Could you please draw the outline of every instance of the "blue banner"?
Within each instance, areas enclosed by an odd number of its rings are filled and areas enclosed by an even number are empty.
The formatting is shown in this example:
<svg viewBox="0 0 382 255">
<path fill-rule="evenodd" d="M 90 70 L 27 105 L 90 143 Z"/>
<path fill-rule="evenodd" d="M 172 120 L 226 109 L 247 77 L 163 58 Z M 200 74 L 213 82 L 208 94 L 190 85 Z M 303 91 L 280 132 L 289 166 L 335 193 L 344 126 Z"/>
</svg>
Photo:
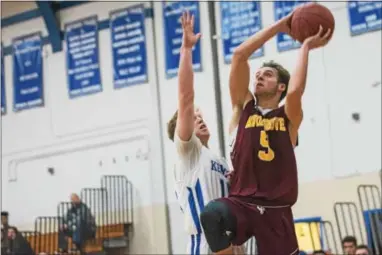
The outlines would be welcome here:
<svg viewBox="0 0 382 255">
<path fill-rule="evenodd" d="M 262 27 L 260 4 L 260 2 L 254 1 L 249 2 L 220 2 L 221 21 L 223 44 L 224 60 L 226 64 L 230 63 L 231 61 L 234 49 L 238 46 L 249 37 L 259 31 Z M 251 57 L 251 58 L 263 56 L 264 54 L 264 49 L 262 45 Z"/>
<path fill-rule="evenodd" d="M 2 115 L 6 113 L 6 104 L 5 87 L 4 70 L 4 62 L 3 49 L 3 45 L 1 42 L 1 53 L 0 51 L 1 57 L 1 93 L 1 113 Z"/>
<path fill-rule="evenodd" d="M 12 44 L 13 50 L 13 71 L 14 93 L 14 110 L 17 111 L 44 105 L 43 104 L 43 69 L 42 46 L 42 40 L 40 32 L 14 39 Z"/>
<path fill-rule="evenodd" d="M 297 7 L 302 4 L 306 3 L 311 1 L 306 1 L 300 0 L 302 1 L 278 1 L 274 2 L 274 6 L 275 18 L 277 21 L 286 16 L 291 12 Z M 278 33 L 276 38 L 277 42 L 277 48 L 279 52 L 281 52 L 293 49 L 299 48 L 301 45 L 300 43 L 287 34 L 283 33 Z"/>
<path fill-rule="evenodd" d="M 99 59 L 98 34 L 98 26 L 97 17 L 94 16 L 73 22 L 65 25 L 65 30 L 66 52 L 69 98 L 73 98 L 85 95 L 97 93 L 102 91 L 102 87 L 100 74 Z"/>
<path fill-rule="evenodd" d="M 110 25 L 112 41 L 113 67 L 114 88 L 120 88 L 136 84 L 148 82 L 147 69 L 147 64 L 145 32 L 145 8 L 141 5 L 110 13 Z"/>
<path fill-rule="evenodd" d="M 182 29 L 180 21 L 180 18 L 183 12 L 187 10 L 195 17 L 194 28 L 194 33 L 196 34 L 200 32 L 200 24 L 199 3 L 196 1 L 185 1 L 183 2 L 163 2 L 164 35 L 165 37 L 165 58 L 166 74 L 167 78 L 170 78 L 176 76 L 178 72 L 179 61 L 180 55 L 180 50 L 182 42 Z M 194 47 L 192 56 L 193 68 L 194 71 L 202 71 L 201 58 L 201 52 L 200 39 Z"/>
<path fill-rule="evenodd" d="M 349 14 L 350 26 L 351 35 L 357 35 L 372 31 L 378 30 L 382 30 L 382 2 L 380 1 L 371 2 L 353 1 L 348 1 L 348 10 Z"/>
</svg>

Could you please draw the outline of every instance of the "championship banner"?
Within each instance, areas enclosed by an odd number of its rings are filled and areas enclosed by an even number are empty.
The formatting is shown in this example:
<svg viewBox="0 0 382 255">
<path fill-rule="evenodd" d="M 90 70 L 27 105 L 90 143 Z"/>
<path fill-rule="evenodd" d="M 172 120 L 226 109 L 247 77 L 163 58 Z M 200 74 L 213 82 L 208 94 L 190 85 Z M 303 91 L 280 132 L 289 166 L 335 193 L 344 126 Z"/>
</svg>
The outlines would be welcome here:
<svg viewBox="0 0 382 255">
<path fill-rule="evenodd" d="M 366 2 L 362 1 L 348 1 L 348 10 L 350 23 L 350 27 L 351 35 L 357 35 L 373 31 L 382 29 L 382 1 L 374 1 L 376 2 L 370 1 Z"/>
<path fill-rule="evenodd" d="M 113 68 L 114 88 L 121 88 L 137 84 L 148 82 L 147 67 L 146 38 L 145 35 L 145 10 L 143 5 L 141 5 L 110 13 L 110 25 L 112 46 L 113 62 Z"/>
<path fill-rule="evenodd" d="M 224 55 L 224 63 L 229 64 L 232 58 L 233 52 L 237 46 L 238 46 L 249 37 L 253 35 L 257 32 L 262 29 L 261 13 L 260 6 L 261 3 L 256 1 L 243 2 L 237 1 L 239 2 L 220 2 L 221 21 L 223 49 Z M 264 55 L 264 48 L 263 46 L 252 54 L 251 58 L 260 57 Z"/>
<path fill-rule="evenodd" d="M 14 110 L 18 111 L 43 105 L 43 69 L 42 46 L 42 40 L 40 32 L 34 34 L 28 35 L 14 39 L 12 42 L 13 54 L 13 65 L 14 99 Z"/>
<path fill-rule="evenodd" d="M 0 51 L 1 59 L 1 94 L 1 113 L 3 116 L 6 112 L 6 104 L 5 87 L 4 70 L 4 62 L 3 49 L 3 45 L 1 42 L 1 53 Z"/>
<path fill-rule="evenodd" d="M 311 1 L 306 1 L 300 0 L 302 1 L 275 1 L 274 4 L 274 9 L 275 17 L 276 21 L 286 16 L 290 13 L 296 8 L 302 4 L 306 3 Z M 281 52 L 299 48 L 301 45 L 298 41 L 294 40 L 290 35 L 283 33 L 278 33 L 276 38 L 278 51 Z"/>
<path fill-rule="evenodd" d="M 179 62 L 180 56 L 180 50 L 182 42 L 182 33 L 183 35 L 180 19 L 183 12 L 188 10 L 195 18 L 194 27 L 194 33 L 196 34 L 200 32 L 200 24 L 199 3 L 198 1 L 172 2 L 167 1 L 162 3 L 163 11 L 164 28 L 165 44 L 165 59 L 166 77 L 171 78 L 177 75 L 178 71 Z M 196 44 L 192 50 L 193 71 L 202 71 L 201 58 L 201 52 L 200 39 Z"/>
<path fill-rule="evenodd" d="M 65 25 L 66 58 L 67 64 L 69 98 L 73 98 L 85 95 L 97 93 L 102 91 L 102 86 L 100 74 L 99 57 L 98 32 L 98 24 L 97 17 L 94 16 L 70 23 Z"/>
</svg>

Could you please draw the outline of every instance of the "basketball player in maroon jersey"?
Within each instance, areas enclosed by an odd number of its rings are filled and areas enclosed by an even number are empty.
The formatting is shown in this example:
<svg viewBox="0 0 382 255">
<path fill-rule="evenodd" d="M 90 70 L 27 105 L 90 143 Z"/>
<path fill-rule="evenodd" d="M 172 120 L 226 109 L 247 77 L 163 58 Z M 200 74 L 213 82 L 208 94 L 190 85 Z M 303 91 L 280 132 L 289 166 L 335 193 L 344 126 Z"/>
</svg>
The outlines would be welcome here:
<svg viewBox="0 0 382 255">
<path fill-rule="evenodd" d="M 236 48 L 233 56 L 229 81 L 232 107 L 235 116 L 229 125 L 230 132 L 237 128 L 237 133 L 231 156 L 234 172 L 231 178 L 230 194 L 228 198 L 221 198 L 210 202 L 205 208 L 201 216 L 201 220 L 207 240 L 212 251 L 217 254 L 232 254 L 232 245 L 240 245 L 247 241 L 250 237 L 255 236 L 259 255 L 285 255 L 298 254 L 298 246 L 294 228 L 293 217 L 291 207 L 296 201 L 298 192 L 297 169 L 294 148 L 297 144 L 298 129 L 303 119 L 301 101 L 305 87 L 310 50 L 324 46 L 330 37 L 330 31 L 319 31 L 316 35 L 306 39 L 299 50 L 295 72 L 290 76 L 287 70 L 277 63 L 271 62 L 265 63 L 255 74 L 254 95 L 249 91 L 250 71 L 248 60 L 253 53 L 279 32 L 290 33 L 290 26 L 291 14 L 270 26 L 265 28 L 249 38 Z M 285 96 L 285 104 L 279 108 L 279 103 Z"/>
</svg>

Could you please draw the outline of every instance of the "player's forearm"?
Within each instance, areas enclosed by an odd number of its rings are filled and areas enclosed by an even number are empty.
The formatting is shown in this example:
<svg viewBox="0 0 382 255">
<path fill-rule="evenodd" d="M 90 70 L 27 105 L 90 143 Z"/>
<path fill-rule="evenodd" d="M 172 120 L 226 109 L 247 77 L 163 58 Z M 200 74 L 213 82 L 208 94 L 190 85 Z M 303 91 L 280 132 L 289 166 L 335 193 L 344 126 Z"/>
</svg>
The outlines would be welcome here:
<svg viewBox="0 0 382 255">
<path fill-rule="evenodd" d="M 269 26 L 264 28 L 246 40 L 237 47 L 234 52 L 234 58 L 241 61 L 247 61 L 251 55 L 265 43 L 274 36 L 281 31 L 281 26 L 282 28 L 284 20 L 280 20 L 275 23 Z"/>
<path fill-rule="evenodd" d="M 178 79 L 178 118 L 177 122 L 178 130 L 178 134 L 182 140 L 187 141 L 191 136 L 193 131 L 194 121 L 194 94 L 193 79 L 192 56 L 192 49 L 188 48 L 182 48 L 180 53 L 180 57 Z"/>
<path fill-rule="evenodd" d="M 291 136 L 295 135 L 294 140 L 297 135 L 297 131 L 301 123 L 302 119 L 302 96 L 304 92 L 305 88 L 308 66 L 309 52 L 309 48 L 304 44 L 300 49 L 298 55 L 297 64 L 289 82 L 288 90 L 285 101 L 285 111 L 292 125 L 293 129 L 289 129 Z"/>
<path fill-rule="evenodd" d="M 239 124 L 240 118 L 242 111 L 243 111 L 241 107 L 237 107 L 237 106 L 233 108 L 233 111 L 231 119 L 229 125 L 229 134 L 230 136 L 235 129 L 236 129 Z"/>
<path fill-rule="evenodd" d="M 291 96 L 295 95 L 297 97 L 301 97 L 304 92 L 306 84 L 307 74 L 308 68 L 309 52 L 309 48 L 305 45 L 303 44 L 299 51 L 298 55 L 297 64 L 293 73 L 292 73 L 288 88 L 287 95 L 287 96 Z"/>
</svg>

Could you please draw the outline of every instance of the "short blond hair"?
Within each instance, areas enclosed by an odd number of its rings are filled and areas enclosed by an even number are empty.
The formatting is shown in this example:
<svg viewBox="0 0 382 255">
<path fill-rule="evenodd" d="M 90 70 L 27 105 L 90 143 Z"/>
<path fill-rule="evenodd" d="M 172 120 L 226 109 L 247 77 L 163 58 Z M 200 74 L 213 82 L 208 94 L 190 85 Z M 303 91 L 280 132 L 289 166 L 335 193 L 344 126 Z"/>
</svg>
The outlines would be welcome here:
<svg viewBox="0 0 382 255">
<path fill-rule="evenodd" d="M 170 120 L 167 124 L 167 130 L 168 136 L 170 140 L 174 141 L 175 132 L 176 128 L 176 126 L 178 115 L 178 111 L 176 111 Z"/>
</svg>

